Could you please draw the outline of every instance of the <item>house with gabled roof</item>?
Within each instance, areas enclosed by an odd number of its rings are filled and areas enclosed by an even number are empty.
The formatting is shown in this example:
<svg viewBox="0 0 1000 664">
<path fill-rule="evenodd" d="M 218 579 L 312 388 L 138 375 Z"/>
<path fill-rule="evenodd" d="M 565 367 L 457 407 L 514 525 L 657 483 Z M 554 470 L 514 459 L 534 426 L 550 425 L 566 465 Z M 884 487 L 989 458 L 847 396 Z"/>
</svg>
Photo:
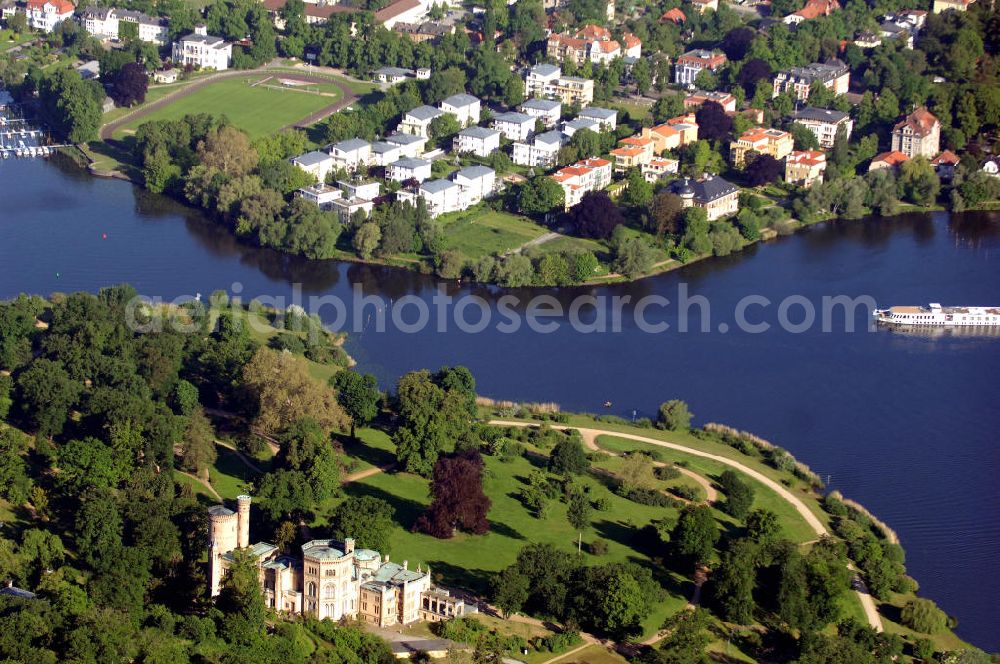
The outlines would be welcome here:
<svg viewBox="0 0 1000 664">
<path fill-rule="evenodd" d="M 426 105 L 422 105 L 403 113 L 401 121 L 397 128 L 397 131 L 427 138 L 430 138 L 430 124 L 436 118 L 443 115 L 445 111 Z"/>
<path fill-rule="evenodd" d="M 940 147 L 940 132 L 941 126 L 939 120 L 923 106 L 916 109 L 895 125 L 892 131 L 892 139 L 891 144 L 892 150 L 901 152 L 910 158 L 921 156 L 932 158 L 938 154 Z"/>
<path fill-rule="evenodd" d="M 439 106 L 442 111 L 454 115 L 458 120 L 460 126 L 463 127 L 476 124 L 480 121 L 481 105 L 481 101 L 475 97 L 464 93 L 450 96 L 442 101 Z"/>
</svg>

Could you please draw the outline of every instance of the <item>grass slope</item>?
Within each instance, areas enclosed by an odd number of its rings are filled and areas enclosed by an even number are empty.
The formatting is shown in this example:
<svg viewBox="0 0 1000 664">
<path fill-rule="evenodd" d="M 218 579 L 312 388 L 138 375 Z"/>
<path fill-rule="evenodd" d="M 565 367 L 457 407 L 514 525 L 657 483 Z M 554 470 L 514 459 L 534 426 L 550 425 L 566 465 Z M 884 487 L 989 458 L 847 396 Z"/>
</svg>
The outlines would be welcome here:
<svg viewBox="0 0 1000 664">
<path fill-rule="evenodd" d="M 442 226 L 445 237 L 445 248 L 459 253 L 465 257 L 473 260 L 481 257 L 510 251 L 545 234 L 547 230 L 526 218 L 477 206 L 474 210 L 445 217 Z"/>
</svg>

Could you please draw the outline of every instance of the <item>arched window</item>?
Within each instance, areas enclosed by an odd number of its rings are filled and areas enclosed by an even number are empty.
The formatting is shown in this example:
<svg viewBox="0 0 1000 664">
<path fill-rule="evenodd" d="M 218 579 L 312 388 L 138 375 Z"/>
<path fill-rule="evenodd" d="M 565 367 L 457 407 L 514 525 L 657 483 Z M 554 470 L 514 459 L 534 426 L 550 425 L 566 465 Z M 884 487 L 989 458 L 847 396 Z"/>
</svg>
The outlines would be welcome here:
<svg viewBox="0 0 1000 664">
<path fill-rule="evenodd" d="M 335 598 L 337 592 L 336 583 L 327 583 L 324 587 L 324 598 Z"/>
<path fill-rule="evenodd" d="M 307 586 L 307 596 L 312 597 L 316 597 L 317 589 L 315 582 L 310 582 Z"/>
</svg>

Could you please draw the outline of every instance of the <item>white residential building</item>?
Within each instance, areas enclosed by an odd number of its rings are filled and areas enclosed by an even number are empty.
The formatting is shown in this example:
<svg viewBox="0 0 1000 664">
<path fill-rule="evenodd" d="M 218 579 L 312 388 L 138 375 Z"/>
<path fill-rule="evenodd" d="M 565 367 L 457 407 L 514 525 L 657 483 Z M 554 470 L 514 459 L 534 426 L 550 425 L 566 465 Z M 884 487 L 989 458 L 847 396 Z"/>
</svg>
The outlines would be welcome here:
<svg viewBox="0 0 1000 664">
<path fill-rule="evenodd" d="M 320 183 L 301 188 L 296 192 L 298 196 L 315 204 L 323 210 L 330 210 L 334 200 L 339 199 L 343 197 L 343 193 L 340 189 L 324 183 Z"/>
<path fill-rule="evenodd" d="M 501 131 L 477 126 L 473 126 L 462 130 L 456 136 L 453 142 L 453 151 L 457 153 L 470 153 L 482 157 L 487 157 L 500 148 Z"/>
<path fill-rule="evenodd" d="M 465 94 L 457 94 L 444 99 L 440 104 L 440 109 L 444 112 L 454 115 L 458 120 L 460 126 L 465 127 L 476 124 L 480 121 L 481 103 L 479 99 L 471 95 Z"/>
<path fill-rule="evenodd" d="M 617 111 L 598 107 L 589 107 L 582 110 L 577 117 L 581 118 L 592 119 L 596 121 L 600 124 L 603 131 L 614 131 L 617 126 Z"/>
<path fill-rule="evenodd" d="M 527 114 L 516 112 L 508 112 L 494 116 L 492 123 L 493 128 L 499 131 L 508 139 L 514 141 L 524 141 L 534 132 L 535 118 Z"/>
<path fill-rule="evenodd" d="M 355 197 L 344 197 L 333 200 L 331 204 L 331 210 L 337 212 L 339 219 L 342 224 L 346 224 L 350 222 L 353 215 L 359 210 L 363 211 L 366 217 L 370 215 L 374 208 L 374 201 Z"/>
<path fill-rule="evenodd" d="M 853 122 L 847 113 L 826 109 L 808 107 L 792 114 L 791 118 L 794 122 L 802 125 L 809 129 L 816 137 L 821 147 L 826 148 L 832 148 L 838 133 L 842 128 L 845 132 L 845 138 L 849 138 L 853 127 Z"/>
<path fill-rule="evenodd" d="M 546 128 L 554 128 L 558 123 L 561 117 L 562 109 L 562 103 L 556 100 L 533 98 L 527 100 L 519 106 L 519 110 L 525 114 L 541 120 Z"/>
<path fill-rule="evenodd" d="M 432 173 L 431 166 L 431 162 L 424 159 L 404 158 L 388 165 L 386 169 L 386 178 L 392 180 L 403 182 L 410 180 L 414 180 L 421 182 L 430 178 Z"/>
<path fill-rule="evenodd" d="M 383 83 L 396 84 L 404 81 L 409 78 L 414 78 L 415 74 L 414 70 L 397 67 L 382 67 L 373 72 L 373 77 L 375 82 Z"/>
<path fill-rule="evenodd" d="M 662 178 L 670 174 L 675 174 L 678 172 L 679 164 L 678 160 L 659 157 L 654 157 L 648 163 L 644 164 L 640 167 L 642 176 L 649 182 L 653 183 Z"/>
<path fill-rule="evenodd" d="M 463 203 L 464 207 L 472 206 L 489 197 L 494 193 L 496 185 L 496 172 L 491 168 L 480 165 L 475 165 L 460 170 L 453 174 L 451 179 L 463 189 Z"/>
<path fill-rule="evenodd" d="M 530 97 L 545 97 L 558 99 L 565 105 L 577 104 L 581 107 L 585 107 L 594 100 L 594 80 L 573 76 L 563 76 L 560 67 L 549 64 L 540 64 L 532 67 L 525 73 L 525 87 L 526 95 Z"/>
<path fill-rule="evenodd" d="M 430 217 L 436 217 L 442 214 L 459 211 L 465 209 L 462 186 L 450 180 L 440 179 L 426 182 L 413 189 L 402 190 L 397 193 L 397 200 L 409 203 L 416 206 L 418 198 L 424 200 Z"/>
<path fill-rule="evenodd" d="M 367 167 L 372 160 L 372 146 L 368 141 L 358 138 L 353 138 L 333 144 L 328 148 L 329 155 L 333 158 L 337 168 L 341 168 L 351 172 Z"/>
<path fill-rule="evenodd" d="M 429 139 L 430 133 L 430 124 L 436 118 L 443 115 L 445 112 L 430 106 L 424 105 L 415 108 L 403 114 L 401 121 L 397 129 L 400 132 L 414 135 Z"/>
<path fill-rule="evenodd" d="M 569 121 L 563 123 L 562 132 L 571 138 L 577 131 L 587 129 L 597 133 L 601 133 L 601 124 L 598 120 L 581 116 Z"/>
<path fill-rule="evenodd" d="M 60 22 L 71 19 L 75 10 L 74 5 L 68 0 L 27 0 L 25 8 L 27 23 L 30 28 L 50 33 Z"/>
<path fill-rule="evenodd" d="M 402 150 L 402 146 L 384 141 L 377 141 L 371 144 L 371 164 L 378 166 L 385 166 L 407 155 L 403 155 Z"/>
<path fill-rule="evenodd" d="M 357 198 L 372 201 L 379 197 L 381 186 L 378 181 L 368 181 L 355 183 L 344 181 L 338 181 L 338 184 L 345 194 L 346 198 Z"/>
<path fill-rule="evenodd" d="M 427 137 L 405 133 L 396 133 L 385 137 L 385 142 L 395 145 L 400 146 L 400 157 L 419 158 L 423 155 L 427 141 Z"/>
<path fill-rule="evenodd" d="M 568 142 L 568 137 L 560 131 L 554 130 L 535 135 L 532 143 L 520 142 L 514 143 L 512 147 L 512 159 L 515 164 L 533 167 L 548 168 L 555 166 L 560 148 Z"/>
<path fill-rule="evenodd" d="M 138 11 L 108 7 L 90 6 L 82 12 L 79 19 L 82 26 L 88 33 L 101 39 L 117 39 L 127 32 L 122 29 L 122 23 L 135 24 L 134 36 L 141 41 L 152 43 L 162 47 L 168 43 L 168 21 L 162 18 L 150 16 Z"/>
<path fill-rule="evenodd" d="M 314 176 L 318 182 L 323 183 L 327 176 L 337 166 L 335 161 L 328 153 L 317 151 L 312 151 L 291 159 L 291 163 L 306 172 Z"/>
<path fill-rule="evenodd" d="M 529 69 L 525 78 L 525 94 L 529 97 L 542 97 L 548 94 L 547 89 L 556 83 L 561 76 L 562 72 L 560 66 L 544 63 L 533 66 Z"/>
<path fill-rule="evenodd" d="M 220 71 L 228 69 L 231 61 L 232 53 L 232 44 L 219 37 L 208 35 L 206 27 L 202 25 L 196 27 L 194 32 L 181 38 L 173 44 L 172 59 L 175 64 L 184 66 L 189 65 L 205 69 L 212 69 Z"/>
<path fill-rule="evenodd" d="M 727 59 L 725 54 L 703 49 L 688 51 L 676 59 L 674 69 L 674 83 L 683 86 L 694 86 L 698 74 L 705 69 L 714 72 L 726 64 Z"/>
</svg>

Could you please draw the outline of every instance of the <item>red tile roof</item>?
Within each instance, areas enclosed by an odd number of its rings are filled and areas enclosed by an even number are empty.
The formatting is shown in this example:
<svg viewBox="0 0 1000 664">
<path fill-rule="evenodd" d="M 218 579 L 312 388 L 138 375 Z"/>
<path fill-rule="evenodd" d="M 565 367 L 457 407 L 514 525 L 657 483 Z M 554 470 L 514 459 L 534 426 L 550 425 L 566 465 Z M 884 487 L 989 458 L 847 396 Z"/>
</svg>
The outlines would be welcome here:
<svg viewBox="0 0 1000 664">
<path fill-rule="evenodd" d="M 916 136 L 927 136 L 938 122 L 937 118 L 926 109 L 926 107 L 921 106 L 911 113 L 906 118 L 895 125 L 894 131 L 900 131 L 907 127 L 911 129 Z"/>
<path fill-rule="evenodd" d="M 52 5 L 56 10 L 58 14 L 63 14 L 75 12 L 75 6 L 68 0 L 27 0 L 27 7 L 30 9 L 34 9 L 41 10 L 47 4 Z"/>
<path fill-rule="evenodd" d="M 803 8 L 792 15 L 800 16 L 804 19 L 814 19 L 820 16 L 825 16 L 840 8 L 840 6 L 837 0 L 808 0 Z"/>
<path fill-rule="evenodd" d="M 661 23 L 672 22 L 678 24 L 686 22 L 686 15 L 678 8 L 674 8 L 669 10 L 662 15 L 659 20 Z"/>
<path fill-rule="evenodd" d="M 947 164 L 956 165 L 961 162 L 959 158 L 956 154 L 949 150 L 945 150 L 931 161 L 931 165 L 938 165 Z"/>
<path fill-rule="evenodd" d="M 905 154 L 899 151 L 891 151 L 889 152 L 885 152 L 878 155 L 873 159 L 873 163 L 884 163 L 890 166 L 896 166 L 904 162 L 909 160 L 909 157 Z"/>
</svg>

